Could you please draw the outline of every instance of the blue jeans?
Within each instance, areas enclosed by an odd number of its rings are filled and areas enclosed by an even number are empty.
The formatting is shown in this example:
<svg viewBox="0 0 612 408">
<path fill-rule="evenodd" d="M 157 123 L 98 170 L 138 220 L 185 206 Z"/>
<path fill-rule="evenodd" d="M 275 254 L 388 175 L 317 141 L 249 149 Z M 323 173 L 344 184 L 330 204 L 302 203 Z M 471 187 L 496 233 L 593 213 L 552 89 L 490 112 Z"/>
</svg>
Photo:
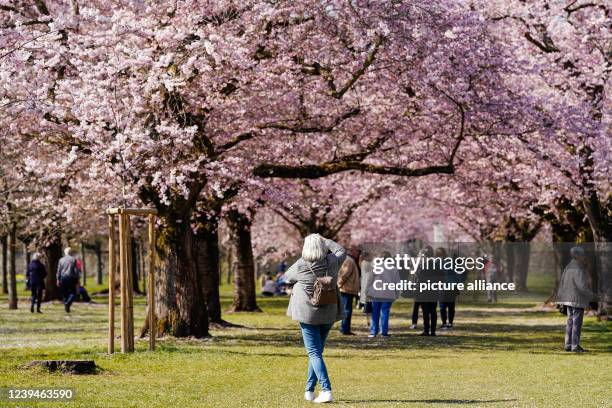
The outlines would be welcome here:
<svg viewBox="0 0 612 408">
<path fill-rule="evenodd" d="M 380 329 L 382 335 L 388 335 L 388 330 L 389 316 L 392 303 L 391 301 L 372 301 L 372 321 L 370 327 L 370 335 L 377 335 Z"/>
<path fill-rule="evenodd" d="M 344 311 L 344 318 L 341 323 L 340 331 L 345 334 L 350 333 L 352 315 L 354 295 L 346 293 L 341 293 L 341 298 L 342 304 Z"/>
<path fill-rule="evenodd" d="M 304 344 L 309 357 L 307 378 L 306 385 L 306 391 L 314 391 L 316 385 L 318 381 L 323 391 L 331 391 L 331 386 L 325 364 L 322 356 L 326 340 L 333 323 L 329 324 L 315 325 L 300 322 Z"/>
<path fill-rule="evenodd" d="M 568 306 L 567 309 L 567 319 L 565 341 L 565 347 L 570 349 L 574 352 L 580 345 L 580 339 L 582 324 L 583 324 L 584 308 L 579 308 Z"/>
</svg>

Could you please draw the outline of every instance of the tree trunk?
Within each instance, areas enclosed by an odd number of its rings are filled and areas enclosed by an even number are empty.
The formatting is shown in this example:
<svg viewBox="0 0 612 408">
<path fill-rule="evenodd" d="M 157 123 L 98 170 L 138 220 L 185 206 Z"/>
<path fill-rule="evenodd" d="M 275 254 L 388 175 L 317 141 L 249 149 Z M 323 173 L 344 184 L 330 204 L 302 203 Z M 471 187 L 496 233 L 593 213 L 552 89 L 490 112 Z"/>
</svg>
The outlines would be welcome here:
<svg viewBox="0 0 612 408">
<path fill-rule="evenodd" d="M 2 249 L 2 294 L 8 294 L 8 240 L 6 235 L 0 238 Z"/>
<path fill-rule="evenodd" d="M 515 252 L 515 242 L 505 242 L 506 256 L 506 282 L 514 282 L 515 276 L 516 261 Z"/>
<path fill-rule="evenodd" d="M 208 337 L 208 316 L 205 302 L 202 293 L 202 280 L 194 263 L 194 236 L 189 224 L 190 214 L 184 214 L 180 217 L 176 216 L 166 217 L 166 226 L 161 229 L 157 235 L 158 270 L 155 274 L 155 299 L 157 327 L 157 334 L 161 335 L 165 333 L 178 337 L 192 336 L 198 338 Z M 148 318 L 141 332 L 142 337 L 149 329 Z"/>
<path fill-rule="evenodd" d="M 17 309 L 18 307 L 17 287 L 16 280 L 16 249 L 17 251 L 16 225 L 12 224 L 9 232 L 8 257 L 9 255 L 8 287 L 9 309 Z"/>
<path fill-rule="evenodd" d="M 27 269 L 31 261 L 31 253 L 28 249 L 28 244 L 26 243 L 23 244 L 24 252 L 24 262 L 25 266 L 24 271 L 27 271 Z"/>
<path fill-rule="evenodd" d="M 95 244 L 95 252 L 97 264 L 96 282 L 99 286 L 103 284 L 103 269 L 102 256 L 101 243 L 98 239 Z"/>
<path fill-rule="evenodd" d="M 226 254 L 226 261 L 227 268 L 226 281 L 227 285 L 231 284 L 232 272 L 232 268 L 234 264 L 234 260 L 233 247 L 231 246 L 227 249 Z"/>
<path fill-rule="evenodd" d="M 602 210 L 598 196 L 595 190 L 592 190 L 590 195 L 583 200 L 583 205 L 593 236 L 595 255 L 595 288 L 599 305 L 598 315 L 603 315 L 608 313 L 612 307 L 612 272 L 612 243 L 612 222 L 608 216 Z"/>
<path fill-rule="evenodd" d="M 196 266 L 202 279 L 202 294 L 206 301 L 210 322 L 223 325 L 227 323 L 221 318 L 221 311 L 219 287 L 220 281 L 220 256 L 218 240 L 218 225 L 216 220 L 207 220 L 206 223 L 200 223 L 199 227 L 195 235 L 196 239 Z"/>
<path fill-rule="evenodd" d="M 230 244 L 233 248 L 236 259 L 234 267 L 234 292 L 233 301 L 229 311 L 233 312 L 254 311 L 261 311 L 257 305 L 256 300 L 256 289 L 254 263 L 251 238 L 251 221 L 244 215 L 235 210 L 231 210 L 226 218 L 230 231 Z"/>
<path fill-rule="evenodd" d="M 517 260 L 515 264 L 516 265 L 515 272 L 515 283 L 518 291 L 527 291 L 527 279 L 529 267 L 531 248 L 530 242 L 519 242 L 514 244 L 515 248 L 515 259 Z"/>
<path fill-rule="evenodd" d="M 61 235 L 58 231 L 53 237 L 53 241 L 44 248 L 47 270 L 47 276 L 45 280 L 45 284 L 46 288 L 44 297 L 44 301 L 49 301 L 59 299 L 61 299 L 61 295 L 57 283 L 56 277 L 59 260 L 62 256 L 62 250 Z"/>
<path fill-rule="evenodd" d="M 86 252 L 85 243 L 81 241 L 80 246 L 81 257 L 82 279 L 82 286 L 86 286 L 87 282 L 87 278 L 86 259 Z"/>
<path fill-rule="evenodd" d="M 133 292 L 139 294 L 143 294 L 139 286 L 139 282 L 141 271 L 140 273 L 139 254 L 137 249 L 138 245 L 138 242 L 132 238 L 130 240 L 131 262 L 131 266 L 133 281 Z"/>
</svg>

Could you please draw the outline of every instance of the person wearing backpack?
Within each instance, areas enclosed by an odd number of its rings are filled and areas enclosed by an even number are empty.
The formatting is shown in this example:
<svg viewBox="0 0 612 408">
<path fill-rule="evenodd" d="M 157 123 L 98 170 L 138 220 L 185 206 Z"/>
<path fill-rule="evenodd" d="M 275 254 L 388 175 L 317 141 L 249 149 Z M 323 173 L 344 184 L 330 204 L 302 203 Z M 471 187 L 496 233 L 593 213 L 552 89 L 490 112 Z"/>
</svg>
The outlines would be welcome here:
<svg viewBox="0 0 612 408">
<path fill-rule="evenodd" d="M 76 297 L 77 291 L 77 286 L 79 281 L 80 273 L 77 265 L 77 261 L 74 255 L 74 251 L 68 246 L 64 251 L 65 256 L 59 260 L 57 272 L 57 281 L 63 296 L 64 305 L 66 313 L 70 313 L 70 308 Z"/>
<path fill-rule="evenodd" d="M 317 403 L 332 402 L 332 389 L 324 360 L 322 355 L 329 332 L 336 321 L 342 320 L 343 315 L 337 283 L 338 272 L 346 257 L 346 252 L 344 248 L 332 240 L 324 238 L 318 234 L 311 234 L 305 238 L 301 258 L 292 265 L 285 274 L 285 280 L 287 284 L 294 284 L 289 303 L 287 315 L 299 322 L 305 347 L 308 355 L 308 368 L 305 392 L 305 399 Z M 317 381 L 321 387 L 321 391 L 318 396 L 314 398 L 314 392 Z"/>
</svg>

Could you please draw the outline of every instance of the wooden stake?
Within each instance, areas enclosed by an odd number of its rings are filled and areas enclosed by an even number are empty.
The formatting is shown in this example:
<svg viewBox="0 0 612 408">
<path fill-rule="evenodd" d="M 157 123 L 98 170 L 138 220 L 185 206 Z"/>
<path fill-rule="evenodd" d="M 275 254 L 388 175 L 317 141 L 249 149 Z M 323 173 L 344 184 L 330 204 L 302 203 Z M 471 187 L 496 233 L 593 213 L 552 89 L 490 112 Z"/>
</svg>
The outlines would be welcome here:
<svg viewBox="0 0 612 408">
<path fill-rule="evenodd" d="M 109 259 L 108 264 L 109 298 L 109 303 L 108 318 L 109 322 L 108 337 L 108 354 L 114 354 L 114 331 L 115 297 L 115 277 L 116 265 L 115 242 L 115 217 L 112 215 L 108 215 L 108 220 L 109 236 L 108 245 Z"/>
<path fill-rule="evenodd" d="M 149 310 L 149 351 L 155 351 L 155 340 L 157 327 L 156 325 L 155 304 L 154 289 L 155 285 L 154 281 L 155 269 L 155 262 L 156 252 L 155 247 L 156 243 L 155 232 L 155 215 L 151 214 L 148 221 L 148 231 L 149 251 L 148 255 L 149 261 L 149 273 L 147 281 L 148 285 L 147 293 Z"/>
<path fill-rule="evenodd" d="M 127 302 L 126 304 L 127 330 L 128 352 L 134 352 L 134 336 L 133 301 L 133 279 L 134 273 L 133 269 L 131 245 L 132 247 L 132 236 L 130 219 L 129 215 L 125 215 L 126 229 L 125 227 L 126 235 L 126 269 L 127 273 L 126 280 L 126 298 Z"/>
<path fill-rule="evenodd" d="M 127 216 L 121 214 L 119 217 L 119 254 L 120 276 L 120 296 L 121 318 L 121 352 L 126 353 L 129 348 L 129 344 L 127 340 L 127 289 L 127 277 L 128 273 L 127 269 L 126 238 L 126 222 L 125 220 Z"/>
</svg>

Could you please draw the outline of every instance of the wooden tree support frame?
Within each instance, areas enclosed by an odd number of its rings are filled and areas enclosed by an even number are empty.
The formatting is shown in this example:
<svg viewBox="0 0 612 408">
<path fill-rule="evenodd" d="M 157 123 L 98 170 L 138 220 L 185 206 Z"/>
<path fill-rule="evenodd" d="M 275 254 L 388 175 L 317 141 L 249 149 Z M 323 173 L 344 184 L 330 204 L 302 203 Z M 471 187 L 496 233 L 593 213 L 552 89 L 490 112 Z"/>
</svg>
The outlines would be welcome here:
<svg viewBox="0 0 612 408">
<path fill-rule="evenodd" d="M 120 296 L 121 348 L 122 353 L 134 352 L 133 286 L 133 275 L 131 269 L 132 265 L 130 261 L 130 216 L 143 216 L 148 218 L 148 252 L 149 274 L 147 281 L 147 294 L 149 326 L 149 350 L 154 352 L 156 331 L 154 293 L 155 249 L 155 224 L 157 211 L 152 209 L 132 208 L 109 208 L 106 212 L 108 218 L 109 238 L 109 309 L 108 354 L 114 354 L 115 293 L 115 275 L 118 261 L 120 280 Z M 117 241 L 119 256 L 117 260 L 116 246 Z M 116 225 L 118 221 L 118 241 Z"/>
</svg>

